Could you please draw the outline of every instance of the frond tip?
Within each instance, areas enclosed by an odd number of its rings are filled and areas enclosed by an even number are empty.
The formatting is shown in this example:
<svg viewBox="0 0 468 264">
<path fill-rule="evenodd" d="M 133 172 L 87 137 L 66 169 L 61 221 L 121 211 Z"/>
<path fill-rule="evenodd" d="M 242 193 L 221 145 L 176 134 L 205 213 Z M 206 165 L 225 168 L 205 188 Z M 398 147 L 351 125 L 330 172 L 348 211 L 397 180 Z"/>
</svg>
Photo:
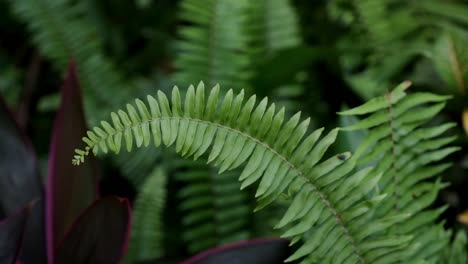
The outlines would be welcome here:
<svg viewBox="0 0 468 264">
<path fill-rule="evenodd" d="M 277 111 L 274 103 L 269 105 L 266 97 L 257 104 L 255 95 L 244 102 L 244 91 L 236 95 L 230 89 L 219 104 L 219 86 L 215 86 L 206 99 L 204 86 L 201 82 L 197 87 L 189 86 L 183 103 L 177 86 L 172 91 L 171 104 L 163 92 L 159 91 L 156 98 L 148 95 L 146 104 L 139 99 L 135 99 L 135 105 L 127 104 L 126 111 L 121 110 L 111 114 L 112 125 L 105 121 L 101 122 L 102 127 L 96 127 L 83 139 L 87 146 L 84 150 L 77 150 L 73 163 L 79 165 L 91 151 L 95 154 L 101 151 L 106 153 L 110 150 L 118 154 L 124 141 L 128 152 L 135 147 L 148 146 L 152 140 L 156 147 L 162 145 L 168 146 L 175 145 L 176 152 L 185 157 L 197 158 L 206 153 L 209 159 L 221 172 L 245 165 L 239 177 L 242 189 L 257 183 L 255 196 L 258 201 L 258 210 L 270 204 L 281 196 L 290 197 L 290 205 L 276 227 L 284 230 L 283 237 L 291 239 L 293 244 L 300 241 L 305 242 L 287 261 L 304 259 L 304 263 L 313 263 L 330 260 L 334 263 L 383 263 L 383 256 L 400 250 L 411 240 L 410 236 L 382 236 L 382 231 L 409 217 L 405 213 L 372 220 L 373 209 L 386 195 L 376 195 L 376 186 L 382 174 L 370 167 L 359 170 L 355 169 L 357 159 L 348 152 L 323 159 L 326 151 L 335 142 L 339 129 L 334 129 L 321 138 L 323 129 L 318 129 L 308 134 L 310 118 L 300 121 L 301 112 L 286 121 L 284 107 Z"/>
</svg>

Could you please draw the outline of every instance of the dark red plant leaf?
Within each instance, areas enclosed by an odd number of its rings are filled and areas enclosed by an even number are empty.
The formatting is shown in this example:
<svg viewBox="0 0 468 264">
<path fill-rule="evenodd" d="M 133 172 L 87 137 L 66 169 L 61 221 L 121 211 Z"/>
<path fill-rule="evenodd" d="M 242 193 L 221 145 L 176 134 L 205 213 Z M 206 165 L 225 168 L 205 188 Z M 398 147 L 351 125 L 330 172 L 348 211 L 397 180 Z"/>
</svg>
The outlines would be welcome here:
<svg viewBox="0 0 468 264">
<path fill-rule="evenodd" d="M 23 241 L 24 234 L 30 210 L 29 206 L 22 209 L 18 212 L 14 214 L 0 222 L 0 263 L 11 264 L 17 263 L 21 249 Z"/>
<path fill-rule="evenodd" d="M 127 199 L 122 199 L 117 197 L 109 196 L 98 200 L 91 206 L 78 218 L 64 238 L 57 249 L 55 260 L 55 264 L 108 263 L 119 263 L 120 259 L 124 256 L 127 250 L 131 223 L 131 211 L 129 203 Z"/>
<path fill-rule="evenodd" d="M 71 62 L 68 68 L 64 83 L 62 87 L 61 103 L 55 119 L 51 143 L 49 161 L 48 166 L 49 172 L 46 189 L 46 226 L 47 252 L 49 263 L 53 263 L 53 253 L 58 244 L 63 238 L 66 232 L 81 213 L 98 198 L 97 185 L 98 181 L 96 163 L 94 159 L 80 166 L 73 166 L 70 159 L 74 154 L 74 149 L 78 146 L 82 144 L 81 137 L 87 131 L 82 104 L 81 93 L 75 63 Z"/>
<path fill-rule="evenodd" d="M 32 201 L 36 199 L 42 199 L 43 195 L 43 188 L 38 169 L 37 157 L 34 152 L 31 144 L 27 137 L 19 127 L 13 117 L 3 100 L 0 97 L 0 200 L 0 218 L 16 213 Z M 34 207 L 27 225 L 22 258 L 23 262 L 42 262 L 45 258 L 45 249 L 40 245 L 44 245 L 43 214 L 43 202 L 37 202 Z"/>
<path fill-rule="evenodd" d="M 195 256 L 181 263 L 184 264 L 216 264 L 220 263 L 227 264 L 235 264 L 239 263 L 248 264 L 276 264 L 274 263 L 282 264 L 289 255 L 291 253 L 288 246 L 289 241 L 285 239 L 280 239 L 272 238 L 270 239 L 258 239 L 234 243 L 218 247 L 202 252 Z"/>
</svg>

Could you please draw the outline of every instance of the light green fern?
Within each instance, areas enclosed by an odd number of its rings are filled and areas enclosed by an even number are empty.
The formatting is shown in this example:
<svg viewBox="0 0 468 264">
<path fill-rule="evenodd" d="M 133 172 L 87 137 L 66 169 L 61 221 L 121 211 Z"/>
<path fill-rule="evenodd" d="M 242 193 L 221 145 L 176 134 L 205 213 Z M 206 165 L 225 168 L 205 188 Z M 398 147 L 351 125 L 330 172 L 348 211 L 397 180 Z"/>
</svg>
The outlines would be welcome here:
<svg viewBox="0 0 468 264">
<path fill-rule="evenodd" d="M 268 105 L 266 97 L 255 106 L 256 99 L 254 95 L 244 103 L 243 93 L 235 95 L 230 89 L 218 106 L 219 86 L 212 89 L 209 96 L 205 98 L 204 84 L 200 83 L 197 88 L 189 87 L 183 104 L 177 87 L 173 88 L 171 104 L 164 93 L 159 91 L 156 99 L 149 95 L 147 104 L 137 98 L 135 105 L 127 104 L 127 111 L 120 110 L 111 114 L 113 126 L 103 120 L 101 128 L 96 127 L 83 139 L 87 146 L 84 150 L 77 150 L 73 163 L 79 165 L 91 151 L 95 154 L 102 152 L 106 153 L 110 150 L 117 153 L 124 147 L 130 152 L 135 147 L 149 146 L 152 140 L 156 146 L 175 146 L 176 152 L 185 157 L 198 158 L 207 152 L 209 161 L 214 161 L 222 172 L 246 164 L 239 178 L 243 189 L 257 182 L 256 196 L 259 202 L 258 209 L 265 207 L 281 195 L 291 196 L 291 204 L 276 228 L 284 229 L 283 236 L 291 239 L 293 244 L 302 241 L 302 245 L 287 261 L 303 259 L 303 263 L 322 263 L 327 260 L 336 263 L 388 263 L 387 255 L 402 251 L 412 236 L 383 236 L 384 231 L 407 218 L 408 214 L 393 215 L 382 219 L 373 219 L 373 205 L 381 203 L 385 196 L 376 194 L 375 189 L 381 174 L 369 167 L 353 173 L 356 161 L 348 152 L 322 160 L 326 151 L 335 140 L 339 129 L 334 129 L 320 140 L 323 128 L 307 134 L 309 118 L 300 122 L 300 112 L 288 120 L 284 119 L 284 109 L 276 110 L 274 104 Z"/>
</svg>

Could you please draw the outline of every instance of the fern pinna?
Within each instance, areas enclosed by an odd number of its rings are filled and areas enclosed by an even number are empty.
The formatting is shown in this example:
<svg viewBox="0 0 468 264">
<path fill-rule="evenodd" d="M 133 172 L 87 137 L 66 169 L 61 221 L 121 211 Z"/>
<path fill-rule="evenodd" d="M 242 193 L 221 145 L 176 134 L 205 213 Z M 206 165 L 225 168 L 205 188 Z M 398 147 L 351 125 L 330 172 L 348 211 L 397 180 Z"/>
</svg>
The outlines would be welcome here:
<svg viewBox="0 0 468 264">
<path fill-rule="evenodd" d="M 357 159 L 348 153 L 339 154 L 323 160 L 324 153 L 335 141 L 339 129 L 334 129 L 319 140 L 324 129 L 319 129 L 307 135 L 309 118 L 300 122 L 300 112 L 288 120 L 284 120 L 284 108 L 277 111 L 274 104 L 269 105 L 266 98 L 260 101 L 255 108 L 256 97 L 252 96 L 244 103 L 243 92 L 236 95 L 230 89 L 218 107 L 219 86 L 215 86 L 206 100 L 203 82 L 196 87 L 189 86 L 183 106 L 178 87 L 173 88 L 171 104 L 163 92 L 159 91 L 157 97 L 148 96 L 147 104 L 137 98 L 134 105 L 128 104 L 126 111 L 121 110 L 111 114 L 113 125 L 103 120 L 102 127 L 96 127 L 83 139 L 87 145 L 84 150 L 77 150 L 73 163 L 79 165 L 91 151 L 95 154 L 111 150 L 116 153 L 120 151 L 124 140 L 127 151 L 131 151 L 134 147 L 148 146 L 152 140 L 155 145 L 175 146 L 176 152 L 185 157 L 198 158 L 207 152 L 209 161 L 214 161 L 222 172 L 245 165 L 239 178 L 242 189 L 257 182 L 256 196 L 259 202 L 258 209 L 268 205 L 281 195 L 289 196 L 291 202 L 285 214 L 276 227 L 284 230 L 282 237 L 291 238 L 292 244 L 303 243 L 287 261 L 302 259 L 302 263 L 322 263 L 326 261 L 337 263 L 387 263 L 389 254 L 403 250 L 412 237 L 382 234 L 385 230 L 409 217 L 407 213 L 393 215 L 373 220 L 373 207 L 381 203 L 385 196 L 375 192 L 381 173 L 371 167 L 354 172 Z"/>
<path fill-rule="evenodd" d="M 421 259 L 429 260 L 433 263 L 444 263 L 445 259 L 440 259 L 442 250 L 446 248 L 450 239 L 450 233 L 444 231 L 441 225 L 434 225 L 439 215 L 444 211 L 445 207 L 437 209 L 427 209 L 436 199 L 438 192 L 446 185 L 439 180 L 433 181 L 426 180 L 439 176 L 450 164 L 440 162 L 447 156 L 460 148 L 448 145 L 455 140 L 455 136 L 448 136 L 443 133 L 456 125 L 452 123 L 432 125 L 427 125 L 443 108 L 449 96 L 441 96 L 428 93 L 414 93 L 408 96 L 404 91 L 410 86 L 410 82 L 404 82 L 399 87 L 383 96 L 376 98 L 361 106 L 342 112 L 341 115 L 357 115 L 366 117 L 357 123 L 343 129 L 346 130 L 369 130 L 368 134 L 360 145 L 355 154 L 359 164 L 376 164 L 376 170 L 383 173 L 379 186 L 383 192 L 392 197 L 383 201 L 376 210 L 377 217 L 383 217 L 397 213 L 410 213 L 411 217 L 404 222 L 396 225 L 388 230 L 388 234 L 406 234 L 410 233 L 414 235 L 411 245 L 407 251 L 395 257 L 407 261 L 415 261 Z"/>
</svg>

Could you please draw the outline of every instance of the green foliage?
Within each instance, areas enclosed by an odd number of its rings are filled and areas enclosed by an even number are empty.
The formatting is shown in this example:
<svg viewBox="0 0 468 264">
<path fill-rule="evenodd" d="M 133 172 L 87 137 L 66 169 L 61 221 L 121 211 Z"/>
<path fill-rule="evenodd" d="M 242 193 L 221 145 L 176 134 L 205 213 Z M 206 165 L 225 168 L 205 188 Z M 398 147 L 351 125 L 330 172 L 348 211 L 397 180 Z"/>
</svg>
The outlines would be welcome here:
<svg viewBox="0 0 468 264">
<path fill-rule="evenodd" d="M 239 174 L 238 170 L 226 172 L 220 176 L 214 168 L 200 161 L 180 160 L 175 168 L 175 178 L 184 185 L 177 194 L 179 211 L 183 214 L 182 225 L 183 239 L 187 246 L 190 252 L 194 253 L 215 246 L 250 238 L 249 225 L 250 215 L 253 209 L 249 202 L 248 192 L 239 192 L 240 185 L 237 179 Z"/>
<path fill-rule="evenodd" d="M 1 63 L 1 57 L 0 60 L 0 95 L 3 96 L 8 104 L 15 106 L 17 106 L 20 95 L 22 89 L 21 88 L 19 81 L 21 77 L 21 72 L 17 69 L 13 67 L 5 67 Z"/>
<path fill-rule="evenodd" d="M 174 46 L 178 52 L 175 61 L 176 72 L 172 77 L 178 85 L 184 86 L 204 80 L 210 86 L 221 83 L 227 88 L 243 88 L 249 91 L 260 73 L 265 62 L 276 55 L 281 50 L 298 46 L 301 42 L 295 14 L 288 0 L 262 1 L 233 1 L 219 0 L 201 1 L 185 0 L 180 3 L 180 19 L 187 24 L 178 28 L 179 39 Z M 192 219 L 194 215 L 205 215 L 200 221 L 190 221 L 191 225 L 181 226 L 190 252 L 196 252 L 217 245 L 249 238 L 254 234 L 261 236 L 269 235 L 270 226 L 264 227 L 265 219 L 252 217 L 252 206 L 255 201 L 245 193 L 234 195 L 243 199 L 232 199 L 229 207 L 221 207 L 215 202 L 224 200 L 227 194 L 217 190 L 235 190 L 241 186 L 236 177 L 217 177 L 211 166 L 204 166 L 205 173 L 201 166 L 193 163 L 173 169 L 177 171 L 184 171 L 179 173 L 191 175 L 192 172 L 206 177 L 200 178 L 184 177 L 177 195 L 185 198 L 186 192 L 192 192 L 192 186 L 205 186 L 204 191 L 192 193 L 190 201 L 198 199 L 210 202 L 198 208 L 192 207 L 181 211 L 182 219 Z M 294 109 L 298 109 L 297 102 L 290 99 L 302 95 L 302 89 L 294 84 L 278 89 L 270 89 L 267 94 L 282 98 L 281 105 L 296 104 Z M 277 208 L 272 207 L 265 215 L 274 220 L 280 217 L 276 212 Z M 237 215 L 240 219 L 233 222 L 231 218 L 224 217 L 227 214 Z"/>
<path fill-rule="evenodd" d="M 466 93 L 468 80 L 468 48 L 465 46 L 468 41 L 468 33 L 466 36 L 455 33 L 447 33 L 442 35 L 437 42 L 432 53 L 432 57 L 434 64 L 440 75 L 448 85 L 450 87 L 456 89 L 454 92 L 463 94 Z"/>
<path fill-rule="evenodd" d="M 467 263 L 468 259 L 467 252 L 466 250 L 468 245 L 467 240 L 466 233 L 462 231 L 458 231 L 456 235 L 454 240 L 450 246 L 450 247 L 446 248 L 442 259 L 447 262 L 444 263 L 454 264 L 463 263 Z"/>
<path fill-rule="evenodd" d="M 468 10 L 466 6 L 448 1 L 435 1 L 431 0 L 418 3 L 410 1 L 392 0 L 377 1 L 367 0 L 352 1 L 352 5 L 346 6 L 345 1 L 337 0 L 329 2 L 330 14 L 342 23 L 347 30 L 338 43 L 338 49 L 341 50 L 340 62 L 346 79 L 353 89 L 363 98 L 368 99 L 383 93 L 397 81 L 410 76 L 411 70 L 407 70 L 416 63 L 425 63 L 424 57 L 431 58 L 433 65 L 428 66 L 435 69 L 447 87 L 455 93 L 464 91 L 464 83 L 467 77 L 466 54 L 466 47 L 461 43 L 468 38 L 467 24 Z M 434 77 L 426 71 L 425 75 L 421 75 L 421 79 L 434 86 Z"/>
<path fill-rule="evenodd" d="M 111 150 L 117 154 L 123 146 L 129 151 L 136 147 L 148 146 L 152 140 L 155 145 L 175 146 L 176 152 L 185 157 L 198 158 L 206 152 L 209 161 L 220 167 L 220 172 L 247 164 L 239 177 L 243 189 L 259 181 L 255 196 L 259 202 L 257 210 L 267 206 L 281 195 L 291 196 L 291 204 L 276 227 L 285 230 L 282 236 L 292 239 L 294 243 L 304 240 L 304 244 L 286 261 L 291 261 L 305 257 L 304 262 L 331 261 L 338 263 L 376 263 L 385 262 L 385 255 L 400 253 L 412 236 L 385 236 L 381 232 L 408 217 L 407 213 L 391 215 L 380 219 L 373 219 L 373 205 L 381 203 L 384 196 L 375 193 L 375 188 L 382 174 L 370 167 L 353 173 L 357 156 L 351 157 L 350 153 L 344 153 L 321 161 L 326 151 L 336 139 L 338 129 L 333 130 L 319 141 L 323 128 L 306 135 L 310 118 L 299 123 L 300 112 L 288 120 L 284 120 L 284 108 L 276 112 L 274 103 L 267 107 L 267 98 L 263 99 L 255 106 L 255 95 L 243 103 L 243 92 L 235 96 L 230 89 L 218 107 L 219 87 L 212 88 L 209 98 L 205 98 L 204 86 L 201 82 L 197 88 L 189 87 L 183 104 L 177 87 L 173 88 L 171 104 L 164 93 L 158 92 L 157 100 L 149 95 L 147 104 L 137 99 L 134 106 L 127 104 L 127 111 L 112 113 L 113 126 L 103 120 L 102 128 L 96 127 L 83 139 L 88 146 L 83 150 L 78 150 L 73 162 L 77 165 L 83 162 L 85 157 L 92 150 L 94 154 Z"/>
<path fill-rule="evenodd" d="M 337 0 L 321 1 L 299 0 L 190 0 L 168 1 L 136 0 L 128 1 L 13 0 L 0 3 L 0 92 L 11 106 L 17 106 L 30 121 L 24 125 L 36 146 L 47 146 L 51 115 L 58 105 L 58 77 L 71 58 L 77 62 L 88 124 L 92 127 L 101 124 L 101 130 L 93 130 L 87 140 L 93 147 L 78 153 L 76 163 L 82 162 L 82 155 L 94 150 L 100 153 L 130 147 L 132 152 L 122 151 L 101 164 L 104 172 L 123 176 L 131 182 L 125 189 L 135 188 L 138 194 L 128 263 L 159 258 L 185 257 L 180 252 L 196 253 L 207 248 L 237 240 L 279 235 L 292 228 L 305 233 L 291 237 L 298 252 L 313 252 L 304 263 L 339 263 L 352 248 L 361 253 L 364 262 L 437 263 L 465 263 L 467 246 L 465 233 L 443 229 L 454 226 L 454 214 L 465 209 L 466 136 L 451 138 L 457 131 L 449 121 L 458 122 L 463 109 L 467 109 L 468 57 L 468 7 L 463 0 L 434 0 L 416 1 L 394 0 Z M 322 157 L 334 161 L 332 153 L 352 151 L 354 155 L 323 176 L 316 173 L 325 167 L 312 163 L 313 168 L 303 172 L 330 202 L 349 233 L 339 234 L 340 223 L 330 226 L 335 216 L 315 194 L 306 191 L 311 185 L 295 190 L 299 176 L 293 169 L 285 169 L 286 160 L 302 169 L 309 156 L 297 152 L 307 142 L 298 138 L 297 150 L 287 151 L 286 142 L 278 148 L 269 136 L 271 128 L 258 129 L 270 114 L 273 122 L 284 105 L 284 125 L 299 109 L 311 117 L 307 135 L 319 126 L 333 127 L 338 125 L 333 113 L 343 105 L 355 105 L 375 97 L 371 103 L 339 117 L 339 126 L 346 130 Z M 213 117 L 206 116 L 207 105 L 186 114 L 181 100 L 178 104 L 159 102 L 165 98 L 155 97 L 162 119 L 154 118 L 150 102 L 144 102 L 149 119 L 140 111 L 141 101 L 110 118 L 118 123 L 98 123 L 129 100 L 154 91 L 152 87 L 163 87 L 165 93 L 170 93 L 169 83 L 182 87 L 180 94 L 195 94 L 192 98 L 202 98 L 195 89 L 191 91 L 185 88 L 201 80 L 211 87 L 221 82 L 219 101 L 232 87 L 232 102 L 220 113 L 213 110 Z M 245 109 L 245 103 L 233 99 L 244 88 L 246 99 L 255 94 L 275 102 L 275 111 L 265 102 L 253 120 L 254 103 L 243 127 L 239 127 L 236 112 Z M 359 242 L 356 234 L 372 224 L 378 225 L 400 215 L 408 217 Z M 390 93 L 390 88 L 407 79 L 413 82 L 412 92 L 433 91 L 454 95 L 446 109 L 440 110 L 448 98 L 425 93 L 405 94 L 404 85 Z M 353 195 L 358 196 L 366 213 L 350 220 L 347 215 L 359 205 L 354 201 L 347 211 L 338 207 Z M 155 143 L 170 145 L 185 157 L 198 157 L 197 161 L 187 160 L 159 148 L 142 148 Z M 339 187 L 354 178 L 361 183 L 355 189 L 338 194 Z M 270 152 L 256 153 L 263 146 L 262 142 L 287 158 L 281 163 Z M 271 229 L 283 218 L 284 212 L 294 221 L 279 229 Z M 336 181 L 322 188 L 325 176 L 342 172 Z M 249 170 L 255 167 L 254 175 L 238 181 L 246 163 Z M 39 59 L 38 78 L 30 73 L 33 60 Z M 294 130 L 281 133 L 285 141 L 292 142 Z M 271 190 L 255 198 L 258 188 L 264 189 L 269 182 Z M 454 150 L 453 140 L 465 150 L 446 157 Z M 38 147 L 38 154 L 47 161 L 48 149 Z M 316 232 L 325 239 L 314 249 Z M 353 173 L 366 169 L 371 170 L 360 178 Z M 232 162 L 244 152 L 246 162 Z M 240 192 L 240 187 L 251 183 L 256 176 L 260 178 Z M 221 110 L 222 102 L 212 105 L 212 109 Z M 449 161 L 454 161 L 453 169 L 448 174 Z M 107 138 L 95 146 L 94 139 Z M 355 240 L 351 246 L 346 240 L 347 236 Z M 216 121 L 224 112 L 227 119 Z M 374 245 L 396 247 L 379 249 Z"/>
<path fill-rule="evenodd" d="M 449 236 L 440 225 L 435 226 L 434 223 L 446 207 L 435 209 L 428 209 L 433 203 L 441 189 L 447 185 L 438 180 L 429 183 L 428 179 L 439 176 L 450 164 L 440 162 L 447 156 L 461 148 L 448 146 L 457 137 L 442 135 L 449 129 L 456 125 L 452 123 L 427 125 L 443 108 L 448 97 L 435 95 L 430 93 L 414 93 L 410 95 L 406 95 L 405 91 L 411 83 L 405 82 L 392 92 L 372 100 L 361 106 L 342 112 L 341 115 L 365 115 L 366 117 L 355 124 L 345 127 L 344 130 L 370 130 L 361 143 L 355 154 L 358 164 L 377 164 L 375 169 L 383 173 L 379 186 L 382 191 L 392 198 L 383 201 L 376 210 L 376 217 L 380 218 L 392 215 L 396 213 L 408 213 L 412 215 L 404 223 L 400 223 L 388 229 L 388 235 L 413 234 L 412 245 L 408 247 L 408 251 L 394 257 L 403 261 L 413 261 L 424 259 L 434 262 L 443 263 L 443 259 L 439 259 L 443 250 L 448 246 Z"/>
<path fill-rule="evenodd" d="M 186 0 L 181 2 L 180 19 L 191 22 L 192 24 L 180 28 L 178 32 L 181 39 L 175 44 L 179 54 L 175 60 L 175 64 L 177 72 L 173 77 L 176 83 L 183 87 L 185 87 L 192 83 L 196 83 L 203 79 L 208 85 L 212 86 L 222 81 L 228 87 L 238 87 L 247 88 L 246 82 L 249 77 L 247 71 L 248 59 L 245 53 L 246 47 L 245 35 L 242 30 L 244 1 L 214 0 Z"/>
<path fill-rule="evenodd" d="M 257 93 L 265 94 L 272 97 L 280 106 L 284 106 L 291 110 L 296 110 L 300 109 L 297 103 L 297 97 L 303 94 L 303 87 L 299 84 L 298 77 L 298 72 L 293 72 L 293 76 L 287 76 L 282 80 L 272 85 L 268 82 L 273 79 L 271 73 L 272 67 L 272 63 L 276 58 L 281 57 L 281 64 L 287 64 L 292 58 L 287 56 L 282 56 L 281 52 L 295 50 L 303 43 L 299 31 L 298 18 L 291 4 L 286 0 L 262 0 L 260 1 L 249 1 L 246 7 L 246 17 L 243 26 L 248 48 L 247 52 L 250 62 L 249 67 L 252 73 L 251 80 L 251 86 L 256 87 Z M 284 68 L 277 64 L 273 63 L 274 67 L 279 67 L 281 72 L 287 72 Z"/>
<path fill-rule="evenodd" d="M 164 170 L 160 168 L 156 168 L 145 181 L 137 198 L 133 209 L 131 235 L 128 253 L 124 261 L 127 263 L 133 263 L 141 261 L 156 259 L 164 256 L 163 234 L 162 217 L 165 206 L 166 192 L 166 186 L 167 176 Z"/>
<path fill-rule="evenodd" d="M 211 86 L 221 82 L 229 87 L 248 88 L 248 64 L 246 36 L 243 31 L 243 27 L 245 3 L 241 1 L 215 0 L 203 1 L 185 0 L 180 3 L 180 19 L 190 24 L 178 28 L 178 35 L 180 39 L 175 44 L 178 54 L 175 59 L 176 72 L 172 77 L 177 84 L 186 87 L 190 84 L 204 80 Z M 226 195 L 231 194 L 232 190 L 237 190 L 241 187 L 236 177 L 219 177 L 211 166 L 185 162 L 184 166 L 175 168 L 176 180 L 182 184 L 177 195 L 183 202 L 178 207 L 183 220 L 182 230 L 183 238 L 190 252 L 195 253 L 211 247 L 238 239 L 250 239 L 250 232 L 248 224 L 251 212 L 250 201 L 245 194 L 236 194 L 240 199 L 231 200 L 230 207 L 222 207 L 218 202 L 226 200 Z M 225 217 L 226 213 L 239 216 L 239 220 L 234 221 L 230 218 Z M 205 186 L 201 190 L 195 187 Z M 195 175 L 203 177 L 191 177 Z"/>
<path fill-rule="evenodd" d="M 77 2 L 66 0 L 24 0 L 20 1 L 11 1 L 12 10 L 26 23 L 29 29 L 33 34 L 33 40 L 37 45 L 43 55 L 51 59 L 55 68 L 59 70 L 64 69 L 71 58 L 76 60 L 80 78 L 84 91 L 86 116 L 90 119 L 100 120 L 100 114 L 104 114 L 118 105 L 127 97 L 134 95 L 136 88 L 132 82 L 128 82 L 104 53 L 104 47 L 96 27 L 89 18 L 87 14 L 88 3 L 84 1 Z M 110 90 L 114 96 L 109 97 Z"/>
</svg>

